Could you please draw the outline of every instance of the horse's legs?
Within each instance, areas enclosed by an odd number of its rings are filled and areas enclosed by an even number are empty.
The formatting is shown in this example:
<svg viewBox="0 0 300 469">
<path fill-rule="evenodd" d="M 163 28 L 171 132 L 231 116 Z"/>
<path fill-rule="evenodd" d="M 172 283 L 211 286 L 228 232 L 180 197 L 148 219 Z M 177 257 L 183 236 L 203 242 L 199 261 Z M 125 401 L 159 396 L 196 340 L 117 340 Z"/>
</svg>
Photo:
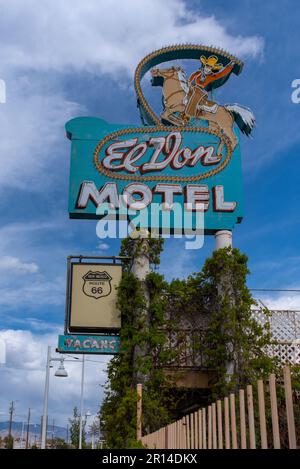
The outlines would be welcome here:
<svg viewBox="0 0 300 469">
<path fill-rule="evenodd" d="M 200 114 L 196 117 L 207 120 L 209 124 L 209 128 L 218 130 L 222 130 L 223 132 L 228 138 L 232 147 L 233 151 L 237 144 L 237 139 L 233 131 L 234 120 L 230 112 L 226 110 L 223 106 L 219 106 L 219 107 L 216 113 L 211 113 L 207 112 Z M 224 145 L 222 141 L 221 141 L 217 149 L 217 155 L 220 155 Z"/>
<path fill-rule="evenodd" d="M 161 113 L 161 118 L 175 125 L 183 125 L 184 123 L 180 116 L 173 115 L 177 112 L 180 114 L 184 111 L 185 107 L 182 103 L 178 103 L 178 97 L 176 100 L 174 95 L 169 101 L 165 96 L 166 103 L 165 108 L 162 114 Z"/>
<path fill-rule="evenodd" d="M 199 112 L 201 113 L 197 113 L 197 118 L 200 118 L 208 121 L 209 127 L 210 128 L 208 129 L 221 131 L 222 130 L 218 121 L 217 117 L 217 113 L 203 112 Z M 217 148 L 217 156 L 222 156 L 222 151 L 224 144 L 221 140 L 220 143 Z"/>
<path fill-rule="evenodd" d="M 222 129 L 224 133 L 229 139 L 231 144 L 232 149 L 233 151 L 237 144 L 237 139 L 233 131 L 234 120 L 230 112 L 223 107 L 220 107 L 217 113 L 218 114 L 219 112 L 219 117 L 220 126 Z"/>
<path fill-rule="evenodd" d="M 231 145 L 233 151 L 237 145 L 238 142 L 236 137 L 233 131 L 233 126 L 231 123 L 229 126 L 225 126 L 223 129 L 224 134 L 229 138 Z"/>
</svg>

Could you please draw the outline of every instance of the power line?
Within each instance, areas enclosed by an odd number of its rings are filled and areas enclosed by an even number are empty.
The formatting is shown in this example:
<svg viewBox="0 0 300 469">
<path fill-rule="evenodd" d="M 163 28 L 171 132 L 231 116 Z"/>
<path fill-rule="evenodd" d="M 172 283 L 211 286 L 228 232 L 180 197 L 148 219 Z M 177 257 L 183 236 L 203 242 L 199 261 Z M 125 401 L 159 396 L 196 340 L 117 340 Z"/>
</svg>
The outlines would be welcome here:
<svg viewBox="0 0 300 469">
<path fill-rule="evenodd" d="M 296 292 L 300 293 L 300 289 L 279 289 L 261 288 L 249 288 L 249 290 L 254 291 L 266 291 L 277 292 L 275 291 L 282 292 Z"/>
</svg>

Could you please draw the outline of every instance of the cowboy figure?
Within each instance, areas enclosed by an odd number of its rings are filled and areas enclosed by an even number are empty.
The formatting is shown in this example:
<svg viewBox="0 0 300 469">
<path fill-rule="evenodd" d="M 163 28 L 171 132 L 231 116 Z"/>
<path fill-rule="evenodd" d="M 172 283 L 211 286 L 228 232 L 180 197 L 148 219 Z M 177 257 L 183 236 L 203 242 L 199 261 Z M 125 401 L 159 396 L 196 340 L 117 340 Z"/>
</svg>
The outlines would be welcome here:
<svg viewBox="0 0 300 469">
<path fill-rule="evenodd" d="M 200 58 L 202 65 L 200 69 L 190 75 L 189 81 L 191 92 L 185 112 L 185 114 L 189 119 L 196 116 L 198 111 L 203 108 L 205 111 L 216 112 L 215 108 L 217 107 L 216 103 L 207 100 L 208 91 L 210 91 L 216 87 L 216 81 L 218 80 L 225 82 L 229 76 L 233 69 L 235 62 L 231 61 L 228 65 L 224 66 L 218 62 L 218 56 L 212 55 L 207 58 L 203 54 Z M 217 86 L 221 86 L 219 82 Z"/>
</svg>

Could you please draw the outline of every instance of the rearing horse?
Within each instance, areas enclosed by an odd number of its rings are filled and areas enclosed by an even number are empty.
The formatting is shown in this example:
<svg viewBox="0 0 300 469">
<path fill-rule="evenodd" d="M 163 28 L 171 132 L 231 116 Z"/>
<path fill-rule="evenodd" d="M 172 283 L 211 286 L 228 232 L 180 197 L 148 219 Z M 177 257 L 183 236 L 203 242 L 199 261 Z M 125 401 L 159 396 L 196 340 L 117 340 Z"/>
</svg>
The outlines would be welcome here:
<svg viewBox="0 0 300 469">
<path fill-rule="evenodd" d="M 189 98 L 190 90 L 190 86 L 184 71 L 181 67 L 173 67 L 166 69 L 160 69 L 156 68 L 151 70 L 152 80 L 152 86 L 163 86 L 163 99 L 164 109 L 161 115 L 161 119 L 168 124 L 178 126 L 187 125 L 185 111 Z M 194 118 L 207 120 L 209 124 L 209 128 L 222 130 L 224 134 L 228 137 L 233 151 L 237 144 L 237 139 L 233 130 L 233 124 L 236 122 L 241 131 L 249 136 L 255 124 L 255 119 L 251 110 L 243 106 L 236 104 L 222 106 L 215 103 L 213 112 L 206 107 L 205 102 L 198 107 Z M 222 142 L 218 149 L 217 153 L 221 154 Z"/>
</svg>

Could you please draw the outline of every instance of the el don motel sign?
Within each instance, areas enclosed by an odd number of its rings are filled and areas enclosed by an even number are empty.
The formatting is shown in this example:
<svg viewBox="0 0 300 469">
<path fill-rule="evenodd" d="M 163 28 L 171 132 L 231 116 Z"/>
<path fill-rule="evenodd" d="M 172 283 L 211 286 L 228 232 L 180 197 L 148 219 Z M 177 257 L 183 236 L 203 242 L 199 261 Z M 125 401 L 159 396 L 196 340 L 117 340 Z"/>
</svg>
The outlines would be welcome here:
<svg viewBox="0 0 300 469">
<path fill-rule="evenodd" d="M 73 119 L 66 124 L 67 137 L 72 141 L 69 198 L 69 213 L 71 218 L 101 218 L 109 213 L 117 218 L 134 219 L 138 212 L 144 211 L 147 215 L 139 218 L 139 227 L 163 231 L 169 228 L 176 232 L 178 214 L 173 207 L 178 206 L 182 209 L 179 216 L 188 212 L 192 220 L 198 210 L 204 214 L 204 234 L 211 234 L 220 229 L 232 230 L 236 222 L 240 223 L 243 217 L 241 159 L 239 144 L 239 129 L 249 136 L 254 124 L 254 117 L 249 109 L 237 104 L 223 106 L 211 100 L 210 91 L 224 84 L 232 73 L 239 75 L 243 65 L 237 58 L 220 50 L 201 46 L 184 45 L 165 48 L 148 55 L 138 66 L 135 75 L 135 85 L 143 126 L 110 124 L 99 118 L 91 117 L 81 117 Z M 140 84 L 142 77 L 151 69 L 152 86 L 162 86 L 164 108 L 159 118 L 145 100 Z M 176 59 L 200 59 L 201 67 L 188 78 L 183 67 L 156 68 L 158 64 Z M 163 216 L 163 212 L 169 212 L 169 218 Z"/>
</svg>

